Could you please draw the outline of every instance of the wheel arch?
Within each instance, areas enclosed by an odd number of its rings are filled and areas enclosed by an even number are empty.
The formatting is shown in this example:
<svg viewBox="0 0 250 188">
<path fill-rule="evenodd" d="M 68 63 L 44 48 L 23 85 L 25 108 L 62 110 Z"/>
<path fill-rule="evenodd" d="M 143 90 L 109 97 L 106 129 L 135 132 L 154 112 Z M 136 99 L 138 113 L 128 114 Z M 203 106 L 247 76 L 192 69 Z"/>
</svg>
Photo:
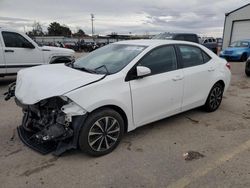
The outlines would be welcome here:
<svg viewBox="0 0 250 188">
<path fill-rule="evenodd" d="M 220 80 L 219 80 L 216 82 L 215 83 L 212 87 L 216 84 L 218 83 L 222 85 L 224 90 L 225 86 L 225 83 L 222 79 Z"/>
<path fill-rule="evenodd" d="M 108 108 L 114 110 L 119 113 L 122 117 L 124 121 L 124 127 L 125 125 L 124 130 L 125 133 L 128 132 L 128 118 L 124 110 L 118 106 L 116 105 L 106 105 L 99 107 L 95 109 L 88 113 L 93 113 L 95 111 L 100 110 L 106 108 Z"/>
<path fill-rule="evenodd" d="M 205 105 L 205 101 L 206 102 L 213 87 L 218 83 L 222 85 L 223 87 L 223 89 L 224 91 L 226 86 L 225 83 L 222 79 L 218 79 L 218 80 L 214 82 L 211 86 L 209 90 L 206 98 L 204 102 Z"/>
</svg>

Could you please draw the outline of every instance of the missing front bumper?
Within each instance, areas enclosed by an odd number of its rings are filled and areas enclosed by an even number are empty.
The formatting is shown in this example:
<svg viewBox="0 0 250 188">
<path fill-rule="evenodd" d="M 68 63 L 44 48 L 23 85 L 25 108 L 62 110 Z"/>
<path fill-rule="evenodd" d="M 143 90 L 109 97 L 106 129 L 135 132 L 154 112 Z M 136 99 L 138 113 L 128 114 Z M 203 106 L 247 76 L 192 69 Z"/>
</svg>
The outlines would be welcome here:
<svg viewBox="0 0 250 188">
<path fill-rule="evenodd" d="M 56 150 L 58 144 L 54 142 L 50 142 L 44 143 L 39 142 L 34 138 L 34 134 L 33 134 L 30 132 L 26 131 L 23 127 L 24 126 L 19 126 L 17 129 L 19 137 L 23 143 L 32 149 L 42 154 L 47 154 L 52 152 Z"/>
<path fill-rule="evenodd" d="M 37 141 L 38 140 L 34 137 L 34 133 L 28 131 L 24 129 L 23 125 L 22 125 L 17 128 L 19 137 L 22 142 L 27 146 L 32 149 L 44 155 L 51 153 L 56 156 L 60 156 L 61 155 L 67 151 L 73 149 L 77 149 L 78 147 L 78 140 L 81 129 L 84 124 L 86 117 L 87 119 L 87 113 L 86 115 L 74 117 L 72 125 L 73 129 L 73 136 L 64 140 L 58 141 L 42 142 L 44 143 Z"/>
</svg>

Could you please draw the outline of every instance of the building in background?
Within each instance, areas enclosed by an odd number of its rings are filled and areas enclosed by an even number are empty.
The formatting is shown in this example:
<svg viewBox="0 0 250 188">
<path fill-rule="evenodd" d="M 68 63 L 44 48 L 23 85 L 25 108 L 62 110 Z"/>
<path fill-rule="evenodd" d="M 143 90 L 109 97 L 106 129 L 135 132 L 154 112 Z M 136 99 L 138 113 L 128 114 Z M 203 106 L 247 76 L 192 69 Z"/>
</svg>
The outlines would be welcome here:
<svg viewBox="0 0 250 188">
<path fill-rule="evenodd" d="M 250 3 L 248 3 L 248 4 L 230 12 L 225 14 L 225 18 L 223 36 L 223 49 L 227 48 L 230 44 L 231 43 L 238 40 L 246 39 L 250 39 Z"/>
</svg>

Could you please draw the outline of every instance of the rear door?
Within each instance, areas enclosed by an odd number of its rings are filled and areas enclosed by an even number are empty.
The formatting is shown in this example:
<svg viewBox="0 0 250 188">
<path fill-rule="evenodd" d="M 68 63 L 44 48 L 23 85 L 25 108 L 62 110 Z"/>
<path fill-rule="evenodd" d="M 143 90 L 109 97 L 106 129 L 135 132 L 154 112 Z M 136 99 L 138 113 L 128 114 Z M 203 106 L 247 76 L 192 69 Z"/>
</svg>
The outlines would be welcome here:
<svg viewBox="0 0 250 188">
<path fill-rule="evenodd" d="M 184 81 L 184 88 L 183 97 L 182 110 L 184 111 L 200 106 L 204 104 L 211 88 L 212 78 L 215 73 L 216 63 L 212 61 L 211 57 L 198 47 L 190 45 L 178 45 L 178 49 L 179 55 L 181 59 L 183 69 Z"/>
<path fill-rule="evenodd" d="M 182 70 L 178 69 L 177 63 L 177 59 L 174 46 L 163 46 L 155 49 L 145 55 L 143 59 L 141 59 L 138 65 L 148 67 L 151 71 L 151 75 L 140 79 L 134 79 L 130 81 L 130 85 L 132 98 L 133 112 L 135 126 L 139 127 L 138 126 L 158 120 L 176 113 L 180 112 L 181 108 L 182 95 L 183 91 L 183 75 Z"/>
<path fill-rule="evenodd" d="M 24 68 L 43 64 L 43 56 L 42 51 L 41 51 L 37 48 L 29 41 L 23 36 L 21 34 L 13 32 L 6 31 L 2 31 L 3 45 L 3 51 L 5 59 L 7 71 L 7 73 L 15 73 L 22 68 Z"/>
</svg>

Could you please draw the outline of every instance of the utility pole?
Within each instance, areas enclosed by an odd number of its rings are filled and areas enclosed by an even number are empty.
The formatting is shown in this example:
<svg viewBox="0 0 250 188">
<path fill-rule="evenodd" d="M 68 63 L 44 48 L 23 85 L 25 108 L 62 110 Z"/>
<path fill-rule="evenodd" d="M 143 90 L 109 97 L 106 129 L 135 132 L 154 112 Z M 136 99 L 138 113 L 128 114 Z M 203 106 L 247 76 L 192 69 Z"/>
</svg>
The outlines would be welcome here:
<svg viewBox="0 0 250 188">
<path fill-rule="evenodd" d="M 94 14 L 91 14 L 91 18 L 92 28 L 92 37 L 94 34 L 94 28 L 93 24 L 94 20 Z"/>
</svg>

